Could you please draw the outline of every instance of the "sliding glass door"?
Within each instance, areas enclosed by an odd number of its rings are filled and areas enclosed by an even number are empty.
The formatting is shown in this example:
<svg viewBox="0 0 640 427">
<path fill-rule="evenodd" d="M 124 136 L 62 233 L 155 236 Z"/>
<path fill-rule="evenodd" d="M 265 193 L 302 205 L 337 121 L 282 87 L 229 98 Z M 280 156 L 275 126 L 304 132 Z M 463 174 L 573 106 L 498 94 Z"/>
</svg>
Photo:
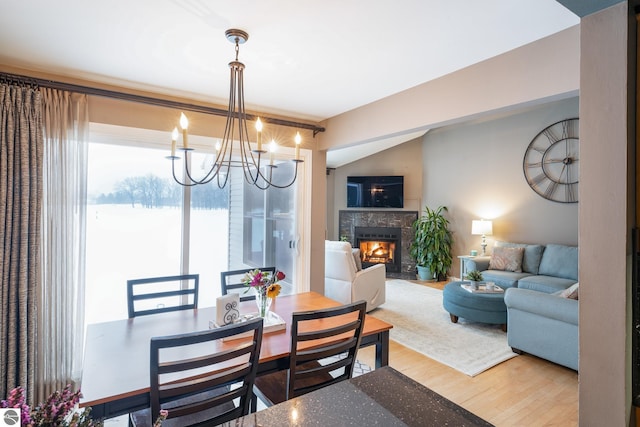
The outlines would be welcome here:
<svg viewBox="0 0 640 427">
<path fill-rule="evenodd" d="M 87 221 L 86 322 L 90 323 L 126 318 L 126 281 L 130 279 L 191 273 L 200 274 L 199 307 L 213 306 L 220 295 L 220 271 L 273 265 L 286 274 L 282 293 L 296 292 L 296 283 L 302 275 L 298 253 L 300 218 L 304 215 L 302 191 L 305 180 L 303 162 L 296 183 L 289 188 L 261 190 L 246 183 L 241 169 L 234 169 L 226 187 L 220 190 L 214 182 L 205 186 L 183 187 L 173 181 L 166 143 L 159 147 L 158 142 L 168 137 L 165 133 L 122 127 L 92 124 L 92 141 L 89 148 Z M 291 180 L 295 163 L 283 160 L 274 171 L 278 180 Z M 210 157 L 200 150 L 192 158 L 192 165 L 205 164 Z"/>
<path fill-rule="evenodd" d="M 295 292 L 293 286 L 298 259 L 297 242 L 299 238 L 296 203 L 299 190 L 298 181 L 286 188 L 271 187 L 265 190 L 260 189 L 243 181 L 242 190 L 242 255 L 234 264 L 234 258 L 230 259 L 232 269 L 249 267 L 253 268 L 274 266 L 286 275 L 282 292 L 286 294 Z M 274 179 L 278 184 L 290 182 L 291 178 L 294 174 L 295 164 L 290 161 L 282 161 L 274 171 Z M 299 181 L 303 181 L 303 168 L 301 168 Z"/>
</svg>

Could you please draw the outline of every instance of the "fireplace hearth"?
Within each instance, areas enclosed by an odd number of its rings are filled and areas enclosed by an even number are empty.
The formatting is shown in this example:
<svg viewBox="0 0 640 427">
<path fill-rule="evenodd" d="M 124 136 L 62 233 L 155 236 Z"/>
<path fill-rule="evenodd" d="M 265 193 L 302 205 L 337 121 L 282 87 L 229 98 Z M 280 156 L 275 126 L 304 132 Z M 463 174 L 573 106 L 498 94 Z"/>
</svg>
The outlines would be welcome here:
<svg viewBox="0 0 640 427">
<path fill-rule="evenodd" d="M 355 227 L 355 247 L 360 249 L 362 265 L 365 268 L 379 263 L 386 264 L 386 270 L 390 273 L 399 273 L 401 270 L 401 254 L 399 250 L 401 246 L 401 229 L 392 227 Z"/>
<path fill-rule="evenodd" d="M 363 263 L 362 267 L 384 262 L 388 278 L 416 279 L 416 267 L 409 255 L 409 248 L 413 238 L 412 224 L 418 217 L 418 211 L 386 210 L 339 210 L 339 238 L 350 242 L 354 248 L 360 248 Z"/>
</svg>

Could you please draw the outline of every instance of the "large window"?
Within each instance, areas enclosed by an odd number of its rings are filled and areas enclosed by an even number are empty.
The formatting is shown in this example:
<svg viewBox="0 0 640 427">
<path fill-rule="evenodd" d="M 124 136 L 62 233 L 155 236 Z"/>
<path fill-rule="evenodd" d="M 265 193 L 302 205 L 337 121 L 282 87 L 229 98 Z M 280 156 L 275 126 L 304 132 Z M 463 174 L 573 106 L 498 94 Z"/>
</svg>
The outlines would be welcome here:
<svg viewBox="0 0 640 427">
<path fill-rule="evenodd" d="M 169 179 L 169 161 L 164 158 L 166 151 L 156 149 L 99 143 L 91 143 L 89 150 L 86 285 L 86 322 L 90 323 L 127 317 L 126 298 L 126 283 L 127 279 L 181 274 L 182 271 L 200 274 L 200 306 L 215 306 L 215 297 L 220 296 L 219 272 L 227 268 L 228 213 L 228 192 L 211 185 L 192 189 L 190 209 L 183 209 L 183 187 Z"/>
<path fill-rule="evenodd" d="M 86 323 L 127 318 L 126 283 L 127 279 L 194 273 L 200 274 L 199 307 L 213 306 L 220 293 L 219 273 L 225 270 L 250 267 L 275 266 L 287 274 L 285 293 L 295 292 L 293 285 L 300 260 L 296 246 L 299 235 L 296 218 L 301 215 L 298 182 L 288 189 L 259 190 L 246 184 L 241 173 L 232 177 L 228 185 L 221 191 L 214 182 L 205 186 L 183 187 L 174 182 L 170 175 L 171 163 L 165 158 L 168 154 L 168 143 L 159 149 L 157 143 L 167 136 L 162 133 L 92 124 L 92 136 L 89 150 L 87 220 Z M 275 170 L 287 178 L 291 176 L 293 163 L 285 161 Z M 195 153 L 191 163 L 196 166 L 210 161 L 210 156 Z M 304 181 L 304 174 L 300 173 L 299 181 Z"/>
</svg>

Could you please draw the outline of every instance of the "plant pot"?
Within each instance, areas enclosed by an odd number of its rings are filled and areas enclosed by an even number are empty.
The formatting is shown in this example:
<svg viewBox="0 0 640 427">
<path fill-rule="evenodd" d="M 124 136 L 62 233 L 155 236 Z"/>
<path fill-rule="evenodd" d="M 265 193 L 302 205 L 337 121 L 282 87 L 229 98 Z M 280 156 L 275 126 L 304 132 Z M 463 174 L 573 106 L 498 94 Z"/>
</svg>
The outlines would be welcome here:
<svg viewBox="0 0 640 427">
<path fill-rule="evenodd" d="M 470 281 L 470 285 L 472 290 L 477 290 L 478 288 L 478 282 L 476 281 Z"/>
<path fill-rule="evenodd" d="M 417 265 L 417 269 L 419 280 L 433 280 L 434 276 L 433 274 L 428 267 L 418 266 Z"/>
</svg>

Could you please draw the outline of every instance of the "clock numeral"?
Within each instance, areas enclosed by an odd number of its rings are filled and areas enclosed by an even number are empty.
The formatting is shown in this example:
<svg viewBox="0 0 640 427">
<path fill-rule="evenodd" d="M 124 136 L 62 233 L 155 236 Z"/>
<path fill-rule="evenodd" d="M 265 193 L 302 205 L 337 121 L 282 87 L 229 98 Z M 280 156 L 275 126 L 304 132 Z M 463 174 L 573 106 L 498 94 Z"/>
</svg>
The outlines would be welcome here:
<svg viewBox="0 0 640 427">
<path fill-rule="evenodd" d="M 532 146 L 531 148 L 535 151 L 543 155 L 546 151 L 546 148 L 544 147 L 540 147 Z"/>
<path fill-rule="evenodd" d="M 526 164 L 527 167 L 530 168 L 541 168 L 542 166 L 542 161 L 537 161 L 539 162 L 531 162 Z"/>
<path fill-rule="evenodd" d="M 554 181 L 550 181 L 545 191 L 545 197 L 551 199 L 553 195 L 557 189 L 558 185 L 558 183 Z"/>
<path fill-rule="evenodd" d="M 533 184 L 538 185 L 547 179 L 544 173 L 540 173 L 532 178 L 530 181 Z"/>
<path fill-rule="evenodd" d="M 578 123 L 577 119 L 570 119 L 572 120 L 567 120 L 562 122 L 563 128 L 563 139 L 576 138 L 577 140 L 577 129 Z"/>
<path fill-rule="evenodd" d="M 576 183 L 572 183 L 565 186 L 565 198 L 567 202 L 576 202 L 577 200 L 578 195 L 577 193 L 577 189 L 573 189 L 575 188 L 573 187 L 578 185 Z"/>
<path fill-rule="evenodd" d="M 543 131 L 543 132 L 549 141 L 549 145 L 552 145 L 560 140 L 560 138 L 557 138 L 552 129 L 548 128 Z"/>
</svg>

